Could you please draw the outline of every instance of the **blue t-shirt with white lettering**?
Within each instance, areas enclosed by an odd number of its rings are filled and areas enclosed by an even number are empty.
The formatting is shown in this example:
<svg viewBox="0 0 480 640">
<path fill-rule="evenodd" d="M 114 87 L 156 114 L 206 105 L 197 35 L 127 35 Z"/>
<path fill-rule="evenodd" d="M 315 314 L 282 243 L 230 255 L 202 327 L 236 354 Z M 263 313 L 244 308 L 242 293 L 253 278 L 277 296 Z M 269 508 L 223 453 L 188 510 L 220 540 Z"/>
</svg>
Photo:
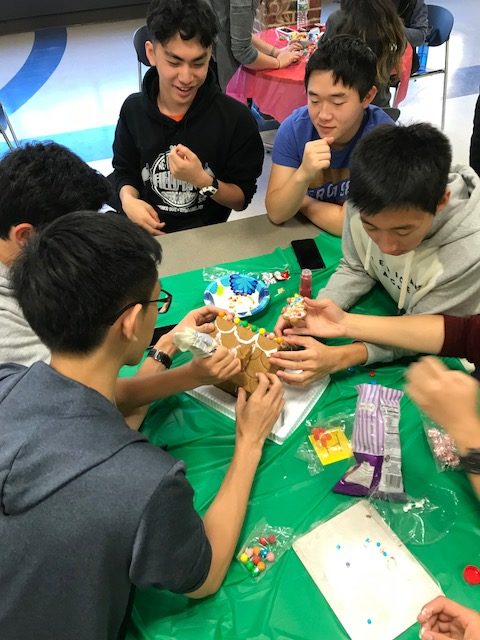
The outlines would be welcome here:
<svg viewBox="0 0 480 640">
<path fill-rule="evenodd" d="M 393 120 L 380 108 L 371 105 L 366 108 L 362 123 L 356 134 L 348 144 L 340 149 L 331 148 L 331 163 L 328 169 L 320 171 L 308 187 L 307 195 L 320 201 L 342 204 L 348 197 L 350 178 L 350 159 L 355 146 L 360 138 L 378 126 L 385 124 L 394 124 Z M 320 138 L 309 116 L 307 105 L 297 109 L 282 123 L 276 135 L 272 153 L 272 161 L 276 164 L 297 169 L 302 163 L 304 148 L 306 143 Z"/>
</svg>

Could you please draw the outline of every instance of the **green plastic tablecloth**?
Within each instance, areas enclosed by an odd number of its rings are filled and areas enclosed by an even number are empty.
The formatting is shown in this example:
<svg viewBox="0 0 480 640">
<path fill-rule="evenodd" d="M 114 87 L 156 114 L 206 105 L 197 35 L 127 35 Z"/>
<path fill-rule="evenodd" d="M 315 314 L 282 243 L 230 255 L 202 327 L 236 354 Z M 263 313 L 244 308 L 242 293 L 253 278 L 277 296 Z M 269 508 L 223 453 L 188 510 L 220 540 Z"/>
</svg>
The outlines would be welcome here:
<svg viewBox="0 0 480 640">
<path fill-rule="evenodd" d="M 287 640 L 339 640 L 349 637 L 291 548 L 259 581 L 255 582 L 235 559 L 232 563 L 223 586 L 217 594 L 201 601 L 153 589 L 136 592 L 128 636 L 128 640 Z M 466 564 L 480 564 L 479 504 L 464 474 L 458 471 L 438 472 L 429 450 L 418 411 L 408 398 L 402 397 L 400 430 L 405 488 L 409 495 L 421 496 L 433 489 L 440 490 L 441 505 L 453 513 L 447 534 L 435 543 L 423 545 L 406 544 L 412 552 L 436 578 L 447 595 L 471 607 L 480 608 L 480 587 L 468 586 L 461 576 Z M 309 475 L 306 463 L 296 457 L 297 449 L 306 438 L 306 429 L 302 425 L 282 446 L 267 441 L 253 487 L 241 539 L 264 517 L 270 525 L 292 527 L 298 535 L 343 506 L 347 507 L 357 499 L 332 493 L 332 487 L 352 462 L 344 461 L 327 466 L 323 472 L 314 476 Z M 155 446 L 167 446 L 170 453 L 186 462 L 188 478 L 195 490 L 195 506 L 202 514 L 207 509 L 219 488 L 232 455 L 234 443 L 234 424 L 184 393 L 158 402 L 150 410 L 141 430 Z M 290 269 L 291 278 L 271 287 L 271 302 L 263 313 L 255 318 L 255 324 L 271 329 L 287 296 L 297 291 L 300 269 L 289 247 L 261 257 L 230 264 L 226 267 L 243 272 L 257 272 Z M 357 367 L 354 371 L 335 374 L 313 413 L 329 416 L 354 410 L 357 396 L 355 385 L 371 381 L 370 368 Z M 202 270 L 162 278 L 162 285 L 174 294 L 172 307 L 162 319 L 162 324 L 177 322 L 191 309 L 202 305 L 206 283 Z M 316 240 L 328 268 L 314 274 L 314 296 L 334 271 L 341 255 L 340 240 L 322 233 Z M 395 314 L 395 306 L 384 290 L 378 287 L 360 301 L 354 310 L 379 314 Z M 405 363 L 373 367 L 377 384 L 398 388 L 404 385 Z M 419 637 L 417 624 L 399 637 L 406 640 Z M 458 497 L 458 507 L 453 511 L 450 491 Z M 458 360 L 450 359 L 449 366 L 460 368 Z M 184 362 L 184 354 L 174 361 Z"/>
</svg>

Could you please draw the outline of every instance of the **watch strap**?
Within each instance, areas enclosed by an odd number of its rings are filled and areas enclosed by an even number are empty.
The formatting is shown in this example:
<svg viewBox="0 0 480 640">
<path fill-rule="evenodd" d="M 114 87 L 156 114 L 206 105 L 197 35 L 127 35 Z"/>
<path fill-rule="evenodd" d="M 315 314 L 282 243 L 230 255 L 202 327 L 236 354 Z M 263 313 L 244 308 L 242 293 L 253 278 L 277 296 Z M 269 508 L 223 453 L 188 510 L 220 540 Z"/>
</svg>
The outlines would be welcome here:
<svg viewBox="0 0 480 640">
<path fill-rule="evenodd" d="M 464 469 L 466 473 L 480 475 L 480 448 L 469 448 L 465 456 L 460 456 L 460 460 L 462 468 Z"/>
<path fill-rule="evenodd" d="M 163 365 L 168 370 L 172 365 L 172 359 L 164 352 L 154 348 L 152 348 L 149 352 L 147 356 L 152 358 Z"/>
</svg>

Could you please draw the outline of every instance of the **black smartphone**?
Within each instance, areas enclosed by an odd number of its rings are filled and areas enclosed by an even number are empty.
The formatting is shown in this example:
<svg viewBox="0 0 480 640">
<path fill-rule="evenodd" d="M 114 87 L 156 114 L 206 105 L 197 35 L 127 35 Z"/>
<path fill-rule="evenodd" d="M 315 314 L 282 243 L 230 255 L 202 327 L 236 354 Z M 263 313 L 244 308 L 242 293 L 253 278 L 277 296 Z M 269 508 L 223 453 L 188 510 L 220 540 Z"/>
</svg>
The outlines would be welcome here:
<svg viewBox="0 0 480 640">
<path fill-rule="evenodd" d="M 300 240 L 292 240 L 291 245 L 301 269 L 307 268 L 313 270 L 324 269 L 326 266 L 319 250 L 314 240 L 312 239 L 302 239 Z"/>
<path fill-rule="evenodd" d="M 172 325 L 168 325 L 161 327 L 159 327 L 155 328 L 148 348 L 150 348 L 154 346 L 161 336 L 162 336 L 167 333 L 171 330 L 177 325 L 174 324 L 170 324 Z"/>
</svg>

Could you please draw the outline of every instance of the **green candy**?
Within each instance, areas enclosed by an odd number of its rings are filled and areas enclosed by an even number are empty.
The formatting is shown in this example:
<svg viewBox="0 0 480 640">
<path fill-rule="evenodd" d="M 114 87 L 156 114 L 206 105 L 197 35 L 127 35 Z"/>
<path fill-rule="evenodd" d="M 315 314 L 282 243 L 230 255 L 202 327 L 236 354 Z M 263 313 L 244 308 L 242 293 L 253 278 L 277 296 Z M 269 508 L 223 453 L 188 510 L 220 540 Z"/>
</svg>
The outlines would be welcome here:
<svg viewBox="0 0 480 640">
<path fill-rule="evenodd" d="M 254 563 L 250 560 L 245 564 L 246 568 L 250 571 L 253 571 L 256 567 Z"/>
<path fill-rule="evenodd" d="M 240 322 L 241 326 L 246 327 L 248 327 L 248 322 L 245 320 L 244 320 Z"/>
<path fill-rule="evenodd" d="M 253 333 L 257 332 L 258 329 L 256 325 L 251 325 L 251 327 L 250 327 L 252 332 L 255 332 Z"/>
</svg>

